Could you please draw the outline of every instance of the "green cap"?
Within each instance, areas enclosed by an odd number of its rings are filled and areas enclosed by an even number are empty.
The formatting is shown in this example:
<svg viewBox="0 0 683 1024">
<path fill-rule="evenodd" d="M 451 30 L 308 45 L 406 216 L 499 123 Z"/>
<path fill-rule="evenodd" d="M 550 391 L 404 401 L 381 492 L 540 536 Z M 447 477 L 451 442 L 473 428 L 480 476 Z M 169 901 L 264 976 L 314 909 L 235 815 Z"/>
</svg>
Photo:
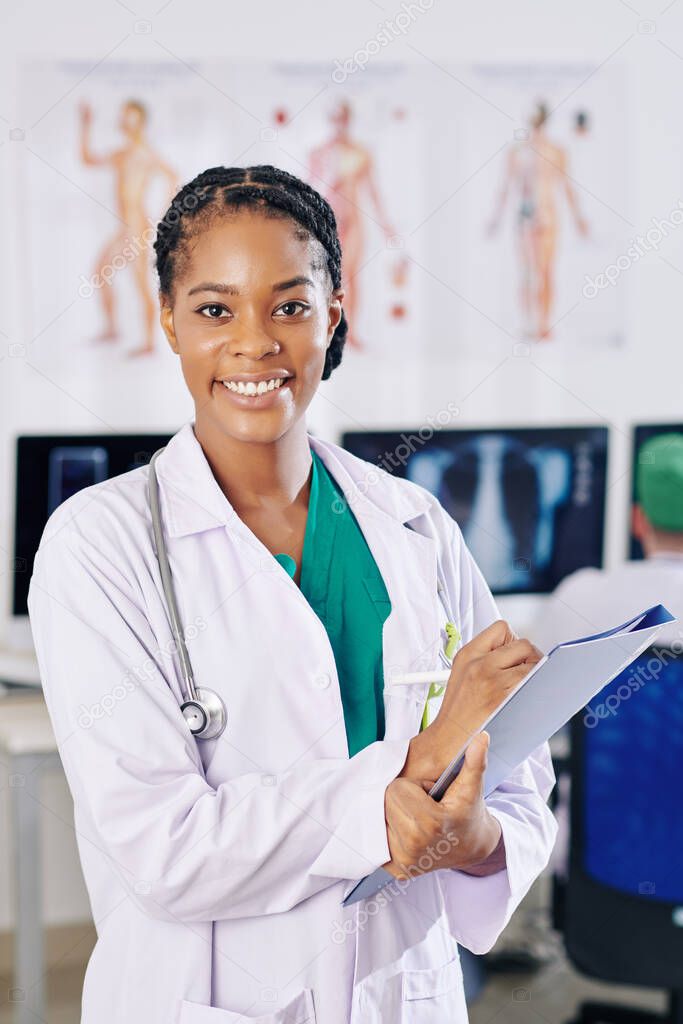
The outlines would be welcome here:
<svg viewBox="0 0 683 1024">
<path fill-rule="evenodd" d="M 670 531 L 683 531 L 683 434 L 672 432 L 658 435 L 645 442 L 639 449 L 637 461 L 636 480 L 636 497 L 648 519 L 655 528 Z"/>
</svg>

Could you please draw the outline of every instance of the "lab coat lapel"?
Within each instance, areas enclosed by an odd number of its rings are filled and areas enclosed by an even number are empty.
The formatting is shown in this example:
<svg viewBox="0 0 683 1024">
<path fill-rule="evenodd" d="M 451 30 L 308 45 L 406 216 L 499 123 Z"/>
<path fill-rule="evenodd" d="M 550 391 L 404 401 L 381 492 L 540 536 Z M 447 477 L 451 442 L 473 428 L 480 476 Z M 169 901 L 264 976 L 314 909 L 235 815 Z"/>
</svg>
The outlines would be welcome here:
<svg viewBox="0 0 683 1024">
<path fill-rule="evenodd" d="M 386 740 L 417 734 L 429 683 L 395 684 L 391 680 L 395 674 L 440 668 L 438 654 L 441 642 L 437 580 L 437 546 L 434 538 L 420 531 L 430 502 L 419 494 L 408 495 L 398 479 L 382 474 L 374 486 L 367 486 L 368 464 L 309 434 L 311 443 L 341 487 L 363 533 L 384 581 L 391 604 L 391 611 L 383 626 L 383 655 Z"/>
<path fill-rule="evenodd" d="M 392 611 L 385 623 L 383 634 L 384 696 L 385 708 L 385 739 L 391 739 L 414 735 L 418 732 L 429 683 L 405 684 L 392 683 L 392 677 L 399 673 L 423 671 L 438 667 L 439 629 L 435 541 L 400 523 L 391 521 L 376 529 L 359 519 L 390 596 Z"/>
</svg>

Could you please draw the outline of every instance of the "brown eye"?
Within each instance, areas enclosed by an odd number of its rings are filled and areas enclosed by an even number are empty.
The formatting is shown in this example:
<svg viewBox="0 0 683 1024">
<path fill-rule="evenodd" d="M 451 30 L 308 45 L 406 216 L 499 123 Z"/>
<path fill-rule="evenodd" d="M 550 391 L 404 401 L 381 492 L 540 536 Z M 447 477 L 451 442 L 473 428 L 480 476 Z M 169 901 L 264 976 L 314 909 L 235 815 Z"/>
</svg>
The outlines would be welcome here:
<svg viewBox="0 0 683 1024">
<path fill-rule="evenodd" d="M 303 310 L 306 310 L 310 308 L 307 304 L 297 300 L 290 300 L 279 307 L 279 311 L 292 310 L 292 307 L 299 307 Z M 290 318 L 295 315 L 296 315 L 296 308 L 294 311 L 285 314 L 285 318 Z"/>
<path fill-rule="evenodd" d="M 203 306 L 197 311 L 204 315 L 206 310 L 213 311 L 206 317 L 209 318 L 217 319 L 223 314 L 219 311 L 227 311 L 227 307 L 218 303 L 210 303 Z M 218 311 L 214 315 L 214 311 Z"/>
</svg>

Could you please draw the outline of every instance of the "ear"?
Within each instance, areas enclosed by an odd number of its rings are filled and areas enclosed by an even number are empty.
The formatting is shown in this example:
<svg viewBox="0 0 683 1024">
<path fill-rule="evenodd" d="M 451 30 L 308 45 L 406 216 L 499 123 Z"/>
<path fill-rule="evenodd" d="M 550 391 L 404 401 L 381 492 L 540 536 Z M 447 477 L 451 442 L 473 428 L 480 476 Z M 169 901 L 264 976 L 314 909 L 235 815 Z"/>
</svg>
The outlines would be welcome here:
<svg viewBox="0 0 683 1024">
<path fill-rule="evenodd" d="M 179 348 L 175 332 L 173 317 L 173 310 L 167 298 L 163 294 L 159 293 L 159 300 L 161 308 L 160 315 L 160 322 L 165 335 L 173 352 L 179 354 Z"/>
<path fill-rule="evenodd" d="M 632 512 L 632 534 L 642 543 L 648 531 L 648 521 L 642 508 L 642 506 L 636 503 L 633 507 Z"/>
<path fill-rule="evenodd" d="M 334 290 L 330 297 L 330 301 L 328 319 L 328 347 L 337 327 L 341 320 L 342 312 L 342 303 L 345 293 L 344 289 L 340 288 Z"/>
</svg>

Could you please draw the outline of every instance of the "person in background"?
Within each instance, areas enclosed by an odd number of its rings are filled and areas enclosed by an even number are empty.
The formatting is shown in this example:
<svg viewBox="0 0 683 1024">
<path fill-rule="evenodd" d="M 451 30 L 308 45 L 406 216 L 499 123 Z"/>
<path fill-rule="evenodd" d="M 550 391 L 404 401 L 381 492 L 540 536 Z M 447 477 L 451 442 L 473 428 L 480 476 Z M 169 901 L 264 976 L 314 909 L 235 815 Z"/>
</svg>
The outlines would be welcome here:
<svg viewBox="0 0 683 1024">
<path fill-rule="evenodd" d="M 683 622 L 683 433 L 673 432 L 659 435 L 645 442 L 638 451 L 636 478 L 636 500 L 632 512 L 632 530 L 643 548 L 643 560 L 628 561 L 610 570 L 585 567 L 565 577 L 544 605 L 529 632 L 530 639 L 546 654 L 556 643 L 601 631 L 622 622 L 653 605 L 662 603 Z M 674 621 L 663 628 L 657 642 L 665 643 L 681 639 L 681 622 Z"/>
</svg>

